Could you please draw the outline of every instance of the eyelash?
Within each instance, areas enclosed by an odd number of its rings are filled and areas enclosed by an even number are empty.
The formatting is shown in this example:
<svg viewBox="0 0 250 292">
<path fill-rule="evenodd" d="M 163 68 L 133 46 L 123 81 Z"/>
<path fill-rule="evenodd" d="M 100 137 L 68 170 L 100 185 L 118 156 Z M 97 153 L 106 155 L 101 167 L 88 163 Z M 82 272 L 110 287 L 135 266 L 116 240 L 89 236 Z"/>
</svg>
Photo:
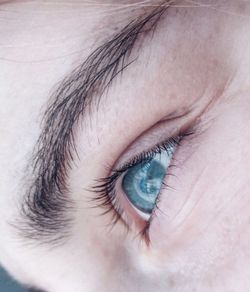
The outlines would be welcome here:
<svg viewBox="0 0 250 292">
<path fill-rule="evenodd" d="M 91 200 L 95 202 L 95 207 L 104 209 L 105 211 L 100 214 L 105 215 L 111 213 L 112 216 L 110 225 L 112 229 L 118 222 L 122 222 L 125 227 L 129 230 L 129 226 L 123 218 L 124 210 L 120 207 L 118 201 L 117 203 L 116 187 L 118 179 L 124 174 L 131 168 L 142 163 L 146 163 L 152 159 L 158 154 L 162 153 L 162 151 L 169 151 L 170 147 L 173 146 L 179 148 L 184 138 L 190 136 L 194 134 L 193 132 L 186 132 L 188 133 L 178 134 L 175 138 L 171 138 L 157 145 L 148 151 L 144 151 L 133 158 L 128 162 L 118 169 L 114 169 L 110 171 L 111 175 L 107 177 L 96 180 L 96 184 L 92 186 L 91 190 L 96 196 Z M 148 232 L 151 222 L 154 217 L 156 209 L 158 209 L 158 203 L 161 196 L 162 189 L 165 187 L 170 187 L 163 183 L 163 186 L 159 194 L 152 213 L 150 216 L 149 220 L 145 222 L 145 227 L 138 233 L 145 242 L 149 243 L 149 239 Z M 172 162 L 175 160 L 174 155 L 171 162 L 169 168 L 174 166 Z"/>
</svg>

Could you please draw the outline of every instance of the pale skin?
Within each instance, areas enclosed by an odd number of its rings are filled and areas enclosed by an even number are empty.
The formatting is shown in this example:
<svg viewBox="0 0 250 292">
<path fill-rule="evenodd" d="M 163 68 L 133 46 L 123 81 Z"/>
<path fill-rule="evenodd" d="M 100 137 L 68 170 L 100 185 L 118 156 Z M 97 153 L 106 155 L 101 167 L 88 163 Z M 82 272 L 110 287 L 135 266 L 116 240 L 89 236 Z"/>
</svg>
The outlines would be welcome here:
<svg viewBox="0 0 250 292">
<path fill-rule="evenodd" d="M 92 1 L 49 1 L 45 2 L 5 1 L 0 5 L 0 129 L 1 133 L 0 152 L 0 209 L 1 213 L 0 230 L 0 262 L 12 276 L 25 285 L 51 292 L 85 291 L 90 292 L 105 291 L 174 292 L 209 291 L 231 292 L 250 291 L 250 126 L 250 1 L 199 1 L 176 1 L 176 6 L 169 9 L 168 15 L 163 16 L 152 38 L 145 38 L 138 60 L 126 69 L 101 100 L 97 110 L 94 105 L 90 117 L 85 116 L 76 128 L 75 135 L 78 157 L 68 173 L 71 200 L 75 203 L 73 223 L 68 238 L 60 245 L 41 244 L 35 240 L 31 242 L 21 237 L 10 223 L 20 218 L 20 209 L 29 180 L 29 165 L 30 157 L 41 131 L 41 121 L 52 92 L 64 77 L 89 56 L 93 49 L 128 23 L 130 19 L 141 13 L 140 9 L 124 8 L 117 11 L 115 5 L 128 3 L 113 0 L 97 5 Z M 150 244 L 138 236 L 138 216 L 127 209 L 130 227 L 128 232 L 119 221 L 111 231 L 107 228 L 111 215 L 100 215 L 100 208 L 93 208 L 89 199 L 93 195 L 87 188 L 97 179 L 109 175 L 106 166 L 124 163 L 135 155 L 152 147 L 163 137 L 168 138 L 191 125 L 195 126 L 197 132 L 191 137 L 186 137 L 175 153 L 176 167 L 171 170 L 172 175 L 165 178 L 170 187 L 162 190 L 159 207 L 151 221 L 149 231 Z"/>
</svg>

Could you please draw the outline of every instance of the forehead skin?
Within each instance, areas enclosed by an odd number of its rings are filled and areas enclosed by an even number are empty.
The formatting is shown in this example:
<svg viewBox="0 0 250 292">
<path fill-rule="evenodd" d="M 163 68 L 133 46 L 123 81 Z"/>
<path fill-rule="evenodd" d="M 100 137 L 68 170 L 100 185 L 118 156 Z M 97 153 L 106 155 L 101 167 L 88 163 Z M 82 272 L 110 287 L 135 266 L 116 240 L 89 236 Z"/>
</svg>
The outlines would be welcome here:
<svg viewBox="0 0 250 292">
<path fill-rule="evenodd" d="M 201 1 L 201 7 L 188 7 L 192 2 L 176 1 L 182 7 L 170 9 L 168 16 L 163 18 L 156 31 L 153 40 L 146 39 L 137 61 L 109 91 L 100 105 L 98 113 L 93 110 L 92 119 L 85 119 L 75 133 L 80 161 L 68 173 L 72 199 L 76 204 L 74 223 L 70 237 L 63 245 L 55 247 L 28 243 L 16 234 L 10 223 L 19 217 L 19 210 L 26 190 L 32 178 L 29 167 L 33 149 L 41 131 L 41 121 L 52 92 L 64 77 L 89 56 L 96 46 L 126 24 L 131 16 L 136 17 L 139 12 L 135 9 L 117 9 L 117 7 L 77 1 L 15 1 L 3 2 L 0 10 L 0 33 L 1 37 L 0 54 L 0 129 L 1 133 L 0 152 L 0 263 L 17 279 L 25 284 L 45 289 L 50 292 L 89 291 L 156 291 L 245 291 L 250 285 L 249 216 L 250 144 L 249 120 L 250 100 L 249 96 L 250 40 L 250 21 L 249 4 L 245 1 Z M 116 226 L 110 234 L 105 227 L 110 218 L 96 216 L 99 212 L 93 209 L 86 199 L 91 195 L 85 190 L 94 179 L 107 175 L 105 165 L 115 163 L 130 144 L 170 113 L 187 108 L 194 103 L 198 112 L 206 112 L 200 117 L 201 125 L 207 130 L 182 147 L 179 154 L 180 165 L 170 183 L 177 192 L 170 191 L 160 202 L 160 209 L 168 212 L 169 217 L 159 214 L 152 223 L 151 234 L 152 244 L 149 248 L 129 234 L 126 238 L 121 226 Z M 174 211 L 184 204 L 178 216 Z M 171 125 L 166 123 L 166 133 L 170 132 Z M 117 4 L 106 0 L 103 4 Z M 189 123 L 188 117 L 180 123 Z"/>
</svg>

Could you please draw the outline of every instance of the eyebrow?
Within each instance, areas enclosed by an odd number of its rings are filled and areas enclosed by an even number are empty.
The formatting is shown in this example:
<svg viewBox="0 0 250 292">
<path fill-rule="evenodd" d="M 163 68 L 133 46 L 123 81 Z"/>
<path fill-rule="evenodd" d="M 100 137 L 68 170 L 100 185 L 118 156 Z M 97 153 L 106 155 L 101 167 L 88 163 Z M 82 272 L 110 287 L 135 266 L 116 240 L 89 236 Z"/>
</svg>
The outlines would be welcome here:
<svg viewBox="0 0 250 292">
<path fill-rule="evenodd" d="M 70 236 L 70 232 L 73 221 L 74 204 L 69 195 L 70 191 L 67 185 L 67 172 L 72 166 L 74 155 L 77 154 L 76 149 L 73 132 L 78 122 L 83 116 L 94 100 L 98 102 L 106 90 L 112 83 L 116 77 L 120 74 L 129 66 L 136 61 L 136 59 L 130 60 L 131 54 L 136 43 L 151 32 L 154 33 L 156 26 L 163 15 L 171 5 L 173 1 L 164 1 L 146 13 L 129 22 L 122 30 L 92 52 L 86 60 L 65 78 L 53 96 L 51 101 L 44 115 L 43 124 L 43 129 L 34 150 L 34 156 L 32 162 L 32 170 L 34 177 L 30 186 L 24 197 L 21 209 L 21 219 L 14 224 L 22 238 L 44 244 L 61 244 Z"/>
</svg>

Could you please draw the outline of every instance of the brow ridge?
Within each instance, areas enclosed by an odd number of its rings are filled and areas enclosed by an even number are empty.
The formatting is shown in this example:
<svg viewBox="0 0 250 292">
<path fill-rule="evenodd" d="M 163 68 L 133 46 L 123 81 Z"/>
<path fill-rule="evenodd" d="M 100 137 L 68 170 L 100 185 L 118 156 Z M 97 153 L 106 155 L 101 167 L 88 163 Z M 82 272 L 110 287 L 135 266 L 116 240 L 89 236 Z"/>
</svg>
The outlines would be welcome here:
<svg viewBox="0 0 250 292">
<path fill-rule="evenodd" d="M 148 14 L 140 16 L 130 22 L 117 34 L 94 50 L 85 61 L 66 77 L 53 95 L 52 100 L 47 109 L 44 115 L 43 122 L 43 128 L 35 148 L 32 163 L 32 171 L 34 174 L 34 178 L 24 198 L 21 209 L 21 220 L 13 224 L 15 226 L 22 237 L 29 240 L 47 244 L 59 244 L 69 237 L 71 228 L 73 221 L 74 204 L 69 195 L 70 191 L 67 183 L 68 175 L 68 171 L 72 166 L 74 158 L 77 154 L 73 131 L 81 117 L 83 117 L 86 110 L 96 99 L 100 100 L 103 94 L 112 83 L 116 77 L 135 61 L 130 59 L 133 48 L 142 35 L 147 35 L 154 30 L 157 24 L 170 5 L 170 1 L 163 1 L 164 5 L 155 8 Z"/>
</svg>

